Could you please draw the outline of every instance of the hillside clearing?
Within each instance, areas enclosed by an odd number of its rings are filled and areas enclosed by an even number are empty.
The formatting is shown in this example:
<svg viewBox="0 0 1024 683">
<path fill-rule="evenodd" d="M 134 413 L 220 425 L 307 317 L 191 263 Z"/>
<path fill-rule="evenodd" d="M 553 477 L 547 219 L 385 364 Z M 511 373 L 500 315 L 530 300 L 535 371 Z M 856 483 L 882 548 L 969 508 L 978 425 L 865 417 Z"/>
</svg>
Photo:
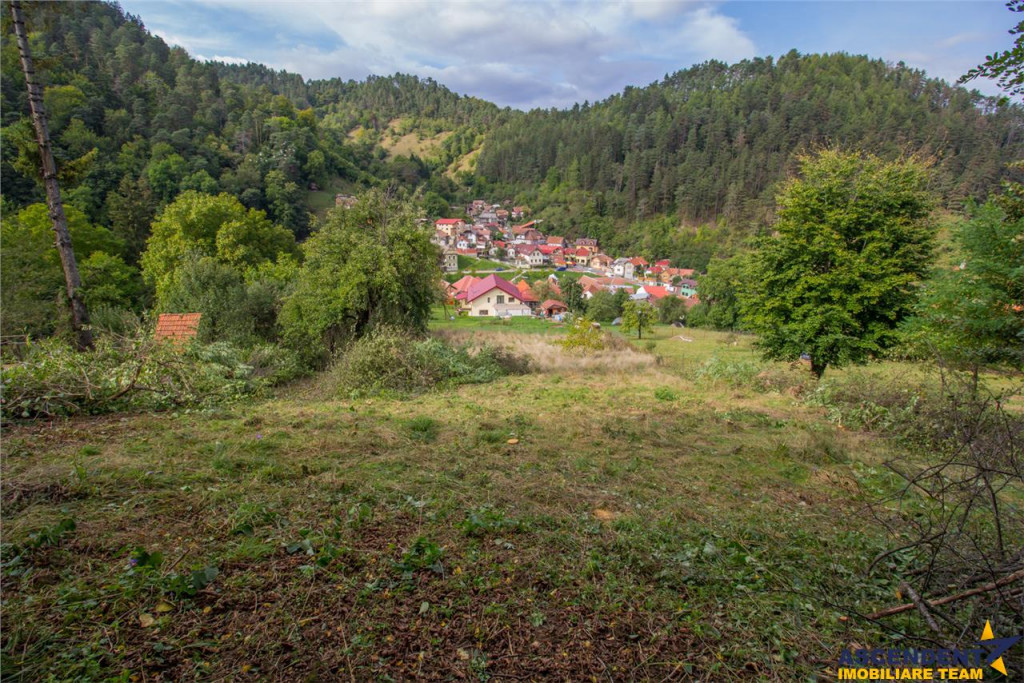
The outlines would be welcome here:
<svg viewBox="0 0 1024 683">
<path fill-rule="evenodd" d="M 839 647 L 872 636 L 854 622 L 841 620 L 840 602 L 867 610 L 887 601 L 885 579 L 851 582 L 883 540 L 862 527 L 856 516 L 868 493 L 887 483 L 877 465 L 891 447 L 883 440 L 835 428 L 790 396 L 687 379 L 670 363 L 649 357 L 642 365 L 552 365 L 539 373 L 414 397 L 351 401 L 322 399 L 312 383 L 294 387 L 275 400 L 205 412 L 82 419 L 12 426 L 5 439 L 5 671 L 30 680 L 57 666 L 68 676 L 107 676 L 124 670 L 140 676 L 232 678 L 240 674 L 294 678 L 351 672 L 352 677 L 488 676 L 638 678 L 787 679 L 824 670 Z M 190 595 L 175 577 L 215 566 L 216 578 Z M 727 336 L 709 334 L 684 350 L 706 355 L 717 346 L 737 350 Z M 141 551 L 163 553 L 164 564 L 146 572 L 131 564 Z M 31 543 L 65 519 L 74 520 L 74 530 L 50 533 L 51 542 Z"/>
</svg>

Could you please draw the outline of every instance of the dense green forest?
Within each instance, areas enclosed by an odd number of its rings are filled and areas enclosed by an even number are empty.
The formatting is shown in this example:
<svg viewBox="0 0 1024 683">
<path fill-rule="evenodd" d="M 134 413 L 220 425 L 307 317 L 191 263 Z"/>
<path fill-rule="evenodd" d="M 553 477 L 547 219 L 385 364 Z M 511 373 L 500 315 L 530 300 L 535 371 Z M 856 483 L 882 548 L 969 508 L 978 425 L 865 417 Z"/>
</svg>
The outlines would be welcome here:
<svg viewBox="0 0 1024 683">
<path fill-rule="evenodd" d="M 142 21 L 112 3 L 30 3 L 26 11 L 74 238 L 104 248 L 78 255 L 93 282 L 121 282 L 93 302 L 148 307 L 155 292 L 138 270 L 155 219 L 182 193 L 226 194 L 305 241 L 336 192 L 386 187 L 421 202 L 428 214 L 446 213 L 448 205 L 479 197 L 528 204 L 556 233 L 597 236 L 609 253 L 635 252 L 703 270 L 713 256 L 727 256 L 771 218 L 777 188 L 794 169 L 796 153 L 835 144 L 891 157 L 910 152 L 933 160 L 932 190 L 945 208 L 958 210 L 967 199 L 987 197 L 1010 172 L 1006 165 L 1024 152 L 1024 110 L 926 76 L 923 72 L 859 56 L 790 54 L 729 65 L 712 61 L 667 76 L 660 82 L 566 110 L 516 111 L 455 93 L 433 80 L 398 74 L 359 81 L 316 80 L 262 66 L 200 62 L 148 32 Z M 31 253 L 45 236 L 38 157 L 15 40 L 6 39 L 2 48 L 0 99 L 3 151 L 0 175 L 5 219 L 4 308 L 28 311 L 51 291 L 49 279 L 22 275 L 54 271 Z M 34 322 L 8 316 L 9 332 L 49 329 L 44 315 Z M 393 145 L 400 136 L 430 142 L 409 152 Z M 11 36 L 10 20 L 4 12 L 4 34 Z"/>
</svg>

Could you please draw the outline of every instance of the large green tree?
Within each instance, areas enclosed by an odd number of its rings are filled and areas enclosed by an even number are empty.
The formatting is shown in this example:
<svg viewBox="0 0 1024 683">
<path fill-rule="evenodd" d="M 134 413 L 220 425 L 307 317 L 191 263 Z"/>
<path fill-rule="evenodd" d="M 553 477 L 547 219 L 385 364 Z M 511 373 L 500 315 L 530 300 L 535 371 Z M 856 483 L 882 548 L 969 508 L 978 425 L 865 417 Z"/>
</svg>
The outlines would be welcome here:
<svg viewBox="0 0 1024 683">
<path fill-rule="evenodd" d="M 622 302 L 618 300 L 614 294 L 605 290 L 601 290 L 594 293 L 587 303 L 586 312 L 588 317 L 599 322 L 610 322 L 621 316 L 622 310 Z"/>
<path fill-rule="evenodd" d="M 321 229 L 302 245 L 306 260 L 299 272 L 295 290 L 285 303 L 280 318 L 285 340 L 315 363 L 324 363 L 343 345 L 378 326 L 391 325 L 416 333 L 425 331 L 432 304 L 439 300 L 441 275 L 438 249 L 430 240 L 430 231 L 417 225 L 415 207 L 394 200 L 378 190 L 362 196 L 353 207 L 333 209 Z"/>
<path fill-rule="evenodd" d="M 748 327 L 759 335 L 758 344 L 768 359 L 794 360 L 808 353 L 813 373 L 819 378 L 829 366 L 862 362 L 881 353 L 898 339 L 896 328 L 912 311 L 919 283 L 927 269 L 933 245 L 933 232 L 928 222 L 931 200 L 926 188 L 928 167 L 916 159 L 883 160 L 875 156 L 829 150 L 800 158 L 800 175 L 787 183 L 778 196 L 778 210 L 774 233 L 761 239 L 753 253 L 740 303 Z"/>
</svg>

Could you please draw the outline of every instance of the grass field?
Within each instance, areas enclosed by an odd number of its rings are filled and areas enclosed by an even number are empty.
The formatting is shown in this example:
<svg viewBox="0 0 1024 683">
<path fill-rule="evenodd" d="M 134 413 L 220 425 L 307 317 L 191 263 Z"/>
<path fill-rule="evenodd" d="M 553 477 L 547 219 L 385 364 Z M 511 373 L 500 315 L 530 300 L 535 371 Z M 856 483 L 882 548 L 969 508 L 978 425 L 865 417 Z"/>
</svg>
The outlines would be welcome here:
<svg viewBox="0 0 1024 683">
<path fill-rule="evenodd" d="M 493 260 L 473 258 L 469 256 L 458 255 L 458 266 L 460 271 L 467 272 L 474 270 L 494 270 L 499 268 L 513 273 L 515 269 L 508 264 Z"/>
<path fill-rule="evenodd" d="M 838 652 L 852 643 L 893 643 L 893 635 L 849 616 L 894 603 L 892 578 L 863 571 L 887 540 L 863 524 L 862 505 L 893 484 L 879 465 L 895 446 L 884 439 L 835 427 L 787 387 L 768 391 L 736 380 L 736 373 L 803 371 L 757 364 L 747 337 L 662 327 L 633 349 L 584 362 L 546 344 L 561 328 L 544 321 L 448 321 L 436 315 L 434 333 L 517 344 L 540 360 L 537 373 L 418 396 L 342 401 L 319 378 L 285 388 L 274 398 L 210 411 L 90 418 L 7 426 L 3 446 L 3 676 L 11 680 L 124 678 L 130 680 L 514 678 L 524 680 L 828 680 Z M 890 619 L 893 629 L 921 629 L 912 615 Z M 717 361 L 734 371 L 706 372 Z"/>
</svg>

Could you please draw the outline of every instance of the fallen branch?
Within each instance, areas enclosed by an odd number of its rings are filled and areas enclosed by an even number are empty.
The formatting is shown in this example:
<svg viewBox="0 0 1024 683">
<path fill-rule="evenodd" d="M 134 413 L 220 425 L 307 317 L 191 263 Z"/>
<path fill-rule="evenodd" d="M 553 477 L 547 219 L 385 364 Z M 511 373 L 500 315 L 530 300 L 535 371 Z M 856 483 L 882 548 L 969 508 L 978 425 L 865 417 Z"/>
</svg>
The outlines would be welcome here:
<svg viewBox="0 0 1024 683">
<path fill-rule="evenodd" d="M 994 590 L 1024 578 L 1024 569 L 1012 573 L 998 580 L 961 593 L 947 596 L 933 600 L 921 601 L 929 607 L 936 607 Z M 915 602 L 887 608 L 868 615 L 868 619 L 873 620 L 905 612 L 916 608 Z"/>
<path fill-rule="evenodd" d="M 928 626 L 935 632 L 941 636 L 942 632 L 925 603 L 917 592 L 905 581 L 900 583 L 900 590 L 901 594 L 909 597 Z"/>
</svg>

